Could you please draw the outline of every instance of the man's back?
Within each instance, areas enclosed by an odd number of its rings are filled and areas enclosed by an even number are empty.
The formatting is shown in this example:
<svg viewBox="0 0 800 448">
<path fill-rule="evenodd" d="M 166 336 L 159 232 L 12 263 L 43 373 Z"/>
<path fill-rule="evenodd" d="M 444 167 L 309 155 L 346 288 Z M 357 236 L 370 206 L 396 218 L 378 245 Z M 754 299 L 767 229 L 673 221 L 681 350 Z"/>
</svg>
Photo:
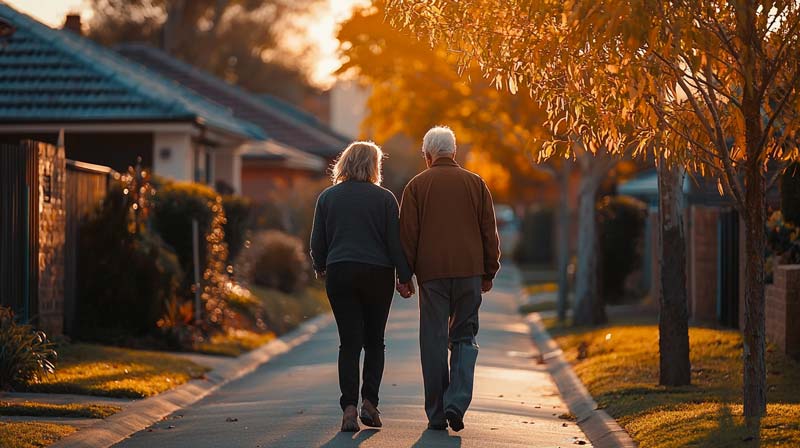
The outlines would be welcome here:
<svg viewBox="0 0 800 448">
<path fill-rule="evenodd" d="M 491 195 L 483 180 L 475 174 L 461 168 L 451 158 L 439 158 L 425 171 L 413 179 L 404 191 L 401 209 L 401 236 L 406 254 L 419 283 L 444 278 L 459 278 L 477 276 L 489 279 L 493 278 L 499 268 L 499 244 Z"/>
</svg>

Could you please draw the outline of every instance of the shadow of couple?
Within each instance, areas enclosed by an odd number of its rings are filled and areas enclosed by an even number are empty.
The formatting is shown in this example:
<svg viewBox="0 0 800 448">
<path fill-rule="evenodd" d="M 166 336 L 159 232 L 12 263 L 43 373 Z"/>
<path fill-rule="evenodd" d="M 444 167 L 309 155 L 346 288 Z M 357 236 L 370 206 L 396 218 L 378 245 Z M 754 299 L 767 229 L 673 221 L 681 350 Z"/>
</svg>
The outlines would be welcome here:
<svg viewBox="0 0 800 448">
<path fill-rule="evenodd" d="M 410 447 L 415 448 L 457 448 L 461 447 L 461 437 L 450 435 L 448 431 L 440 431 L 427 429 L 421 433 L 419 439 Z M 350 433 L 340 432 L 327 442 L 320 447 L 322 448 L 357 447 L 379 432 L 377 429 L 366 429 L 356 433 Z"/>
</svg>

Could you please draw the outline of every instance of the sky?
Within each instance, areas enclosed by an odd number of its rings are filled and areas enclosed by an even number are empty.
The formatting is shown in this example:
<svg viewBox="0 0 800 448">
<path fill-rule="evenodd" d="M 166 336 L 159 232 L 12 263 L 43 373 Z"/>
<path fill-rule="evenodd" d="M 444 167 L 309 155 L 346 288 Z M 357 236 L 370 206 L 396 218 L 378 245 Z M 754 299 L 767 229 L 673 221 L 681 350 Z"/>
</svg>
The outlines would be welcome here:
<svg viewBox="0 0 800 448">
<path fill-rule="evenodd" d="M 330 86 L 334 79 L 332 74 L 340 65 L 336 52 L 338 45 L 335 35 L 338 24 L 348 18 L 354 6 L 368 4 L 370 0 L 327 0 L 327 7 L 322 8 L 322 14 L 308 30 L 311 37 L 319 49 L 320 57 L 311 76 L 313 81 L 322 87 Z M 84 23 L 88 22 L 92 15 L 88 0 L 3 0 L 14 8 L 26 13 L 53 27 L 60 27 L 63 23 L 66 13 L 80 13 Z"/>
</svg>

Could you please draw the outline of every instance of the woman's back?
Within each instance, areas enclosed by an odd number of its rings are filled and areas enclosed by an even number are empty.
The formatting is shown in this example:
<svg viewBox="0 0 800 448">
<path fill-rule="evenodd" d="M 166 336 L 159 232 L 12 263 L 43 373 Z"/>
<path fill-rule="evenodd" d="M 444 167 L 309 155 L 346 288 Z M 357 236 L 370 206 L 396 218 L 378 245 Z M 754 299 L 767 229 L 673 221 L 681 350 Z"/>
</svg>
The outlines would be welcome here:
<svg viewBox="0 0 800 448">
<path fill-rule="evenodd" d="M 342 262 L 355 262 L 397 268 L 399 276 L 404 279 L 411 276 L 399 242 L 399 208 L 395 196 L 388 190 L 369 182 L 353 181 L 345 181 L 326 189 L 320 196 L 317 203 L 311 242 L 311 253 L 316 269 L 324 271 L 327 265 Z"/>
</svg>

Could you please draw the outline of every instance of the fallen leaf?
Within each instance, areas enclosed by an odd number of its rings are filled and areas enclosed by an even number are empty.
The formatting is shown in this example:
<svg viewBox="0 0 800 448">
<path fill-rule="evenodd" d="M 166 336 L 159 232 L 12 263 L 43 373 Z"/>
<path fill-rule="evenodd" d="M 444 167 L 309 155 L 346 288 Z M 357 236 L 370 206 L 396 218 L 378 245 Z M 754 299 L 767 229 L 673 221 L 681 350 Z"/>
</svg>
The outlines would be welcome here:
<svg viewBox="0 0 800 448">
<path fill-rule="evenodd" d="M 228 422 L 238 422 L 238 418 L 227 417 L 225 421 Z"/>
</svg>

